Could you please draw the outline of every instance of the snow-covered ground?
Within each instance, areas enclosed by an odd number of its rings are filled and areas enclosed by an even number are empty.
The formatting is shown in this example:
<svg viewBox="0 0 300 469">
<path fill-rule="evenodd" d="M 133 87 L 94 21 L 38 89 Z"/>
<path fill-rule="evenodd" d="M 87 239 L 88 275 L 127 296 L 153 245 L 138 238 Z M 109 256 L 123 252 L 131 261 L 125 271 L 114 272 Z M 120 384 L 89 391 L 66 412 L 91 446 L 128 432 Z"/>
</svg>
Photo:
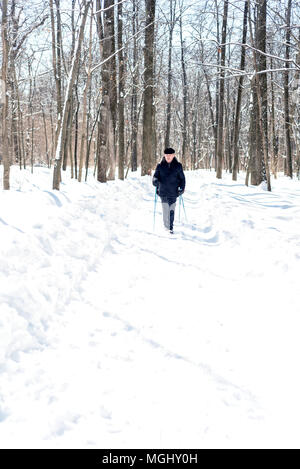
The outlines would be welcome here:
<svg viewBox="0 0 300 469">
<path fill-rule="evenodd" d="M 51 190 L 53 174 L 47 169 L 35 168 L 34 174 L 12 168 L 12 191 L 0 191 L 0 447 L 5 448 L 217 448 L 300 447 L 299 423 L 300 417 L 299 395 L 300 315 L 299 276 L 300 248 L 300 182 L 281 177 L 274 182 L 271 194 L 257 187 L 245 187 L 243 174 L 237 183 L 224 173 L 223 180 L 216 180 L 214 172 L 198 171 L 187 174 L 187 188 L 184 198 L 187 221 L 181 208 L 181 223 L 177 206 L 175 233 L 173 237 L 161 229 L 161 208 L 158 202 L 154 232 L 153 227 L 154 190 L 150 177 L 131 176 L 126 180 L 99 184 L 91 177 L 88 183 L 78 183 L 65 175 L 60 192 Z"/>
</svg>

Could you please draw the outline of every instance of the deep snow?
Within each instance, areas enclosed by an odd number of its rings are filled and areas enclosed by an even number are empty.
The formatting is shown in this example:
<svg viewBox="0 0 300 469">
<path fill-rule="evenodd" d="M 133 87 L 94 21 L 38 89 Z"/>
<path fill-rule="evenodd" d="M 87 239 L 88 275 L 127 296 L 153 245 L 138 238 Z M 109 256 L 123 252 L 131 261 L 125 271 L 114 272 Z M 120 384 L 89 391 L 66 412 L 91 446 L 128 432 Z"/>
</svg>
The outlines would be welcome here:
<svg viewBox="0 0 300 469">
<path fill-rule="evenodd" d="M 187 172 L 187 189 L 184 195 L 187 221 L 177 208 L 174 238 L 163 230 L 159 202 L 153 231 L 154 190 L 150 177 L 130 176 L 128 180 L 99 184 L 91 177 L 88 183 L 79 183 L 64 175 L 60 192 L 51 190 L 52 172 L 44 168 L 35 168 L 34 174 L 12 167 L 12 191 L 0 191 L 0 448 L 192 448 L 300 447 L 298 427 L 300 418 L 299 337 L 300 182 L 282 177 L 272 182 L 273 190 L 270 194 L 261 188 L 244 186 L 244 175 L 240 174 L 238 182 L 232 182 L 229 173 L 217 181 L 214 171 Z"/>
</svg>

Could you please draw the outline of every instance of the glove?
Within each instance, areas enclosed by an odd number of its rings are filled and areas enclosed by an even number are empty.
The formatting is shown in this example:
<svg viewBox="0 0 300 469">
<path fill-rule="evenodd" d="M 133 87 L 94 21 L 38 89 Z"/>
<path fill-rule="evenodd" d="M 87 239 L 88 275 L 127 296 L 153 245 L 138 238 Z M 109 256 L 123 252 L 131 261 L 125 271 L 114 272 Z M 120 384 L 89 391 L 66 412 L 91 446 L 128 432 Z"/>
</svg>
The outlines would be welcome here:
<svg viewBox="0 0 300 469">
<path fill-rule="evenodd" d="M 184 193 L 184 189 L 178 188 L 178 196 L 182 195 Z"/>
<path fill-rule="evenodd" d="M 158 187 L 159 186 L 159 182 L 157 178 L 155 177 L 154 176 L 152 182 L 153 186 Z"/>
</svg>

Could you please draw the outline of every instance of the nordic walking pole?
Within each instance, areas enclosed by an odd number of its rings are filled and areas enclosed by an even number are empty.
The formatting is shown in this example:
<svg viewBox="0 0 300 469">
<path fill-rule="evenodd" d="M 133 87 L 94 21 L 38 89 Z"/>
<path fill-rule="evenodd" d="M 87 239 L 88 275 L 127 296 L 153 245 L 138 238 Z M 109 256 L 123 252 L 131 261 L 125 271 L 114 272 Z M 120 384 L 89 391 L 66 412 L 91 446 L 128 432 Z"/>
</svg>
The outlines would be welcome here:
<svg viewBox="0 0 300 469">
<path fill-rule="evenodd" d="M 153 232 L 155 228 L 155 218 L 156 208 L 157 196 L 157 192 L 155 187 L 155 194 L 154 207 L 154 211 L 153 226 Z"/>
<path fill-rule="evenodd" d="M 185 209 L 184 203 L 182 195 L 180 197 L 184 212 L 185 216 L 186 222 L 188 222 Z"/>
</svg>

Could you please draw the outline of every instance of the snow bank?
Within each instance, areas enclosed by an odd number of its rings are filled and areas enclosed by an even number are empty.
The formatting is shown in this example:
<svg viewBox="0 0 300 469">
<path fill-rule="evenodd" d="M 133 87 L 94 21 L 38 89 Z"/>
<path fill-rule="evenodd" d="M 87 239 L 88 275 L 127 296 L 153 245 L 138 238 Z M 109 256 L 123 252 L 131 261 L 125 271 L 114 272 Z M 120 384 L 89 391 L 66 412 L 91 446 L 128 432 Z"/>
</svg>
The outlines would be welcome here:
<svg viewBox="0 0 300 469">
<path fill-rule="evenodd" d="M 99 184 L 92 178 L 80 184 L 64 174 L 60 193 L 51 189 L 51 172 L 44 168 L 35 168 L 34 174 L 12 168 L 12 191 L 0 193 L 0 443 L 2 447 L 166 448 L 299 447 L 298 435 L 300 379 L 298 370 L 299 342 L 299 310 L 298 285 L 300 250 L 300 183 L 282 177 L 272 182 L 273 190 L 270 194 L 261 188 L 245 187 L 242 174 L 237 182 L 232 182 L 229 174 L 217 181 L 213 172 L 199 171 L 187 174 L 187 189 L 184 197 L 187 219 L 176 210 L 175 236 L 171 237 L 161 229 L 161 208 L 158 202 L 155 226 L 153 231 L 154 190 L 149 176 L 131 175 L 128 180 Z"/>
<path fill-rule="evenodd" d="M 57 316 L 63 314 L 67 304 L 80 288 L 80 284 L 94 264 L 96 257 L 101 255 L 105 243 L 106 225 L 102 218 L 92 216 L 98 209 L 95 203 L 95 190 L 85 184 L 79 194 L 84 198 L 91 198 L 91 211 L 85 211 L 78 200 L 77 191 L 78 183 L 70 180 L 67 194 L 64 190 L 60 192 L 50 190 L 51 184 L 51 173 L 46 169 L 36 168 L 32 176 L 29 170 L 20 172 L 17 168 L 12 168 L 12 191 L 1 191 L 1 204 L 0 227 L 1 238 L 0 253 L 1 259 L 0 282 L 1 323 L 0 366 L 9 358 L 17 361 L 19 352 L 28 352 L 32 349 L 48 346 L 47 331 L 52 322 L 57 320 Z M 72 223 L 76 217 L 76 224 Z"/>
</svg>

